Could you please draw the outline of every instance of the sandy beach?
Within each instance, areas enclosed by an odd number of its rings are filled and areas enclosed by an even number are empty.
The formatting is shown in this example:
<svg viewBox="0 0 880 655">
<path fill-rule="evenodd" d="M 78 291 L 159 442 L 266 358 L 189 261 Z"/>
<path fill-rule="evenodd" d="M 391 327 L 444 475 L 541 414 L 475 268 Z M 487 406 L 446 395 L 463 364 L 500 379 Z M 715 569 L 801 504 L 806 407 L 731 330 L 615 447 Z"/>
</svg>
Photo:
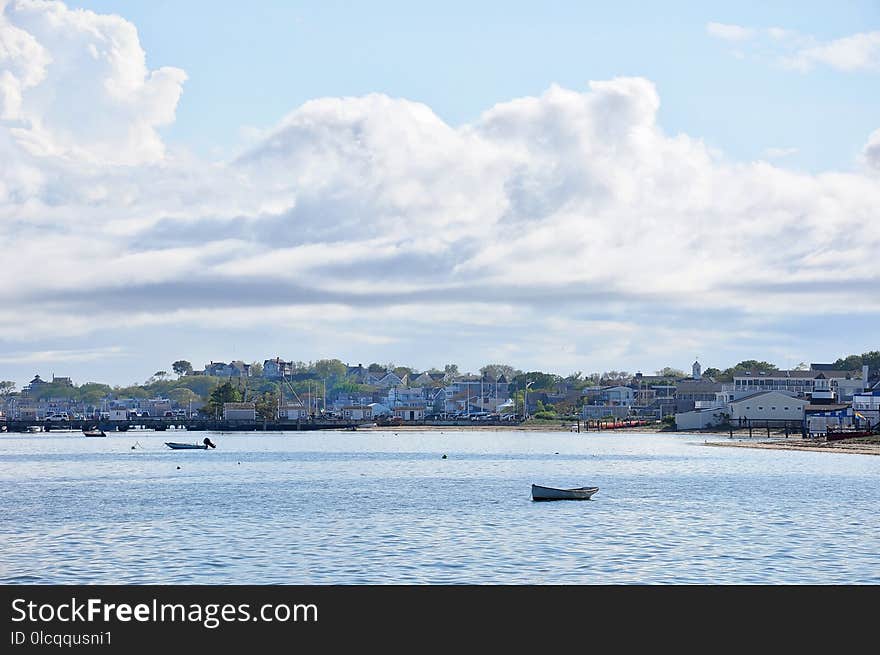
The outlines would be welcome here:
<svg viewBox="0 0 880 655">
<path fill-rule="evenodd" d="M 864 441 L 857 439 L 841 442 L 820 442 L 797 439 L 770 441 L 739 441 L 735 440 L 721 441 L 707 441 L 704 445 L 708 446 L 782 450 L 796 450 L 817 452 L 880 455 L 880 444 L 875 439 L 874 443 L 868 440 Z"/>
</svg>

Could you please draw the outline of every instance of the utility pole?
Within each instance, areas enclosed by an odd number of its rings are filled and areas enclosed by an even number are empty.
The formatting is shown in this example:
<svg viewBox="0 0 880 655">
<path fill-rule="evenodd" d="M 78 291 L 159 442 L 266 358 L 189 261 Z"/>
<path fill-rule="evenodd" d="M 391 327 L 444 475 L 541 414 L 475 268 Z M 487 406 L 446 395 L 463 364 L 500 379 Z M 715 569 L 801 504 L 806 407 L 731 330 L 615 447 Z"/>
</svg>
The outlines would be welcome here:
<svg viewBox="0 0 880 655">
<path fill-rule="evenodd" d="M 535 381 L 525 383 L 524 394 L 524 419 L 528 419 L 528 414 L 527 393 L 529 388 Z"/>
</svg>

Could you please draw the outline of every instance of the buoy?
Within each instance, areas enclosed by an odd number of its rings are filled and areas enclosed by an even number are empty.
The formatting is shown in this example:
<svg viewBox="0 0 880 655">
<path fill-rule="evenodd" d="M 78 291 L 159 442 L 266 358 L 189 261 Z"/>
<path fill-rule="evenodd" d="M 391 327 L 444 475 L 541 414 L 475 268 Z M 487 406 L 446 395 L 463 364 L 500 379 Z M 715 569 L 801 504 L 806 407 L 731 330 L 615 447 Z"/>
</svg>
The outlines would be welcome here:
<svg viewBox="0 0 880 655">
<path fill-rule="evenodd" d="M 179 470 L 182 468 L 179 466 L 177 466 L 177 470 Z"/>
</svg>

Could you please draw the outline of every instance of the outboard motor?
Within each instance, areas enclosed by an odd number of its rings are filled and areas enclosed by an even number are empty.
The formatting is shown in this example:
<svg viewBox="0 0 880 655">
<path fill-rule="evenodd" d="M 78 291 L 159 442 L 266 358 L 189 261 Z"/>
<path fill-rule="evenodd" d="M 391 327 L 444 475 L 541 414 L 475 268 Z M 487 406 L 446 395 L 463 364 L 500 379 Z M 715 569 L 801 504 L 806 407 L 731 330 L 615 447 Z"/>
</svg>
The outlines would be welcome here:
<svg viewBox="0 0 880 655">
<path fill-rule="evenodd" d="M 216 448 L 216 446 L 208 437 L 204 438 L 203 443 L 211 448 Z"/>
</svg>

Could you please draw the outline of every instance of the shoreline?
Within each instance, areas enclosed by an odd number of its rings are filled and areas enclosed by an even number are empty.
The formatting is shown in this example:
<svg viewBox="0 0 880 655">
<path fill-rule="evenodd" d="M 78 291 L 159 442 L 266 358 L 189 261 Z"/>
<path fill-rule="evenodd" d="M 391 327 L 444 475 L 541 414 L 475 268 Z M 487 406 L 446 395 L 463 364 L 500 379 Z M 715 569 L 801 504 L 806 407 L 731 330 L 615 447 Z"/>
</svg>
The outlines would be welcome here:
<svg viewBox="0 0 880 655">
<path fill-rule="evenodd" d="M 797 440 L 795 441 L 763 441 L 753 442 L 743 441 L 713 442 L 707 441 L 702 445 L 706 446 L 747 448 L 771 450 L 782 450 L 869 455 L 880 455 L 880 443 L 860 443 L 854 442 L 848 443 L 838 442 L 820 443 Z"/>
<path fill-rule="evenodd" d="M 612 434 L 617 433 L 650 435 L 673 434 L 705 438 L 701 446 L 748 448 L 767 450 L 782 450 L 869 455 L 880 455 L 880 443 L 838 442 L 818 442 L 799 439 L 777 440 L 750 440 L 744 437 L 731 439 L 728 432 L 691 432 L 648 429 L 644 426 L 598 431 L 594 430 L 577 432 L 564 425 L 538 425 L 491 426 L 445 426 L 427 425 L 381 426 L 359 427 L 357 431 L 414 432 L 452 432 L 475 431 L 498 432 L 572 432 L 576 434 Z M 707 438 L 722 439 L 725 441 L 706 441 Z"/>
<path fill-rule="evenodd" d="M 427 432 L 445 431 L 510 432 L 520 431 L 525 432 L 568 432 L 584 434 L 627 433 L 656 434 L 664 432 L 660 430 L 652 430 L 647 426 L 601 430 L 573 430 L 569 424 L 562 425 L 558 424 L 540 425 L 533 424 L 525 425 L 521 424 L 507 425 L 485 425 L 476 424 L 472 425 L 411 425 L 358 427 L 357 431 Z"/>
</svg>

